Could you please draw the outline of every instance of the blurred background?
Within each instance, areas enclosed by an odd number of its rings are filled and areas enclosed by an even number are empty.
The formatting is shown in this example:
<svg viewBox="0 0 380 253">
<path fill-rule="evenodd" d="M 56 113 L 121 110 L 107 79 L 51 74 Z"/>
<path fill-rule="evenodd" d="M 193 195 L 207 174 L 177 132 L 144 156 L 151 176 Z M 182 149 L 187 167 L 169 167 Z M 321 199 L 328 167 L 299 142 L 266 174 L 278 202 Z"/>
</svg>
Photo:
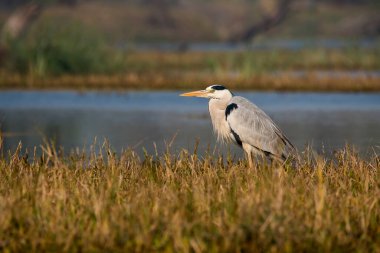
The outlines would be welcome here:
<svg viewBox="0 0 380 253">
<path fill-rule="evenodd" d="M 380 2 L 375 0 L 195 0 L 191 1 L 177 0 L 1 0 L 0 5 L 0 127 L 3 142 L 2 151 L 15 149 L 20 142 L 29 150 L 43 143 L 43 139 L 52 140 L 67 152 L 78 147 L 88 149 L 97 137 L 98 144 L 107 138 L 116 151 L 129 148 L 142 152 L 143 147 L 152 152 L 165 150 L 165 145 L 170 144 L 175 151 L 184 148 L 192 149 L 199 139 L 200 151 L 225 152 L 231 147 L 216 148 L 207 109 L 207 101 L 177 97 L 184 90 L 200 89 L 215 83 L 223 84 L 239 95 L 245 96 L 263 108 L 280 126 L 300 150 L 309 144 L 320 152 L 330 153 L 348 144 L 354 146 L 363 153 L 373 152 L 380 144 Z"/>
</svg>

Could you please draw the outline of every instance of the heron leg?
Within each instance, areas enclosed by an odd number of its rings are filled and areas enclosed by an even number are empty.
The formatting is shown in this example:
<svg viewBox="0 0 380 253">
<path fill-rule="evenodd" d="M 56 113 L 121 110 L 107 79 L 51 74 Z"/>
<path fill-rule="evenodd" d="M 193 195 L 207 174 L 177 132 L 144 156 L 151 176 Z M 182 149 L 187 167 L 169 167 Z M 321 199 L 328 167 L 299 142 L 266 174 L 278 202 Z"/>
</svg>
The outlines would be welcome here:
<svg viewBox="0 0 380 253">
<path fill-rule="evenodd" d="M 251 152 L 247 152 L 247 156 L 249 164 L 249 167 L 252 169 L 254 169 L 253 159 L 252 154 Z"/>
<path fill-rule="evenodd" d="M 249 168 L 254 169 L 253 156 L 251 146 L 244 143 L 243 144 L 242 146 L 244 151 L 245 151 L 249 166 Z"/>
</svg>

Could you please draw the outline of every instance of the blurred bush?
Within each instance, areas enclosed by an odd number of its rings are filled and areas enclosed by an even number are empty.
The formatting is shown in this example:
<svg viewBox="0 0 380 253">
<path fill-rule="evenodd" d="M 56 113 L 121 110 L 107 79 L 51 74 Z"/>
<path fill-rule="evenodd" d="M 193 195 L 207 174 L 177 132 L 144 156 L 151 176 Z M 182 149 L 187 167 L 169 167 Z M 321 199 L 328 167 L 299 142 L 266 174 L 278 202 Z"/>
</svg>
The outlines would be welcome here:
<svg viewBox="0 0 380 253">
<path fill-rule="evenodd" d="M 24 38 L 10 43 L 9 52 L 8 67 L 13 71 L 39 76 L 67 74 L 101 74 L 117 72 L 122 70 L 124 65 L 122 54 L 116 52 L 107 46 L 104 39 L 96 31 L 77 22 L 69 22 L 57 19 L 53 19 L 48 21 L 41 21 L 35 24 Z"/>
</svg>

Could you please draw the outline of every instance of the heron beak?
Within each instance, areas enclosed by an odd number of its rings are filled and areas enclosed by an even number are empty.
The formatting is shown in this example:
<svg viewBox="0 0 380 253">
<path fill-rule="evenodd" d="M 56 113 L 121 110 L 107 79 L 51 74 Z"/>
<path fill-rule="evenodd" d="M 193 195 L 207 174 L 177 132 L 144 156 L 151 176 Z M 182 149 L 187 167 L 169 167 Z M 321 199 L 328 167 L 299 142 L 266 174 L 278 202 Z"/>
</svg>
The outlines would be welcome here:
<svg viewBox="0 0 380 253">
<path fill-rule="evenodd" d="M 193 97 L 206 97 L 207 99 L 209 91 L 205 90 L 198 90 L 200 91 L 196 91 L 180 94 L 180 96 Z"/>
</svg>

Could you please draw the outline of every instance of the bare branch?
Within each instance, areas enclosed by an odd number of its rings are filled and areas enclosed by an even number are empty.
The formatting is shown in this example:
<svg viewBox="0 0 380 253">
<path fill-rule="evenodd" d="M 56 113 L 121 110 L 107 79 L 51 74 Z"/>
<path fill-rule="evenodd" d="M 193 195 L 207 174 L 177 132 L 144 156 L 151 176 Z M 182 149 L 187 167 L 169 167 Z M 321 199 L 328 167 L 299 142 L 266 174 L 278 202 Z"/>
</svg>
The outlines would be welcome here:
<svg viewBox="0 0 380 253">
<path fill-rule="evenodd" d="M 281 23 L 287 17 L 291 0 L 279 0 L 276 10 L 275 10 L 271 14 L 267 15 L 261 20 L 257 23 L 248 28 L 240 34 L 235 35 L 231 38 L 230 39 L 231 42 L 240 42 L 238 41 L 246 42 L 252 40 L 256 35 L 267 31 Z"/>
</svg>

